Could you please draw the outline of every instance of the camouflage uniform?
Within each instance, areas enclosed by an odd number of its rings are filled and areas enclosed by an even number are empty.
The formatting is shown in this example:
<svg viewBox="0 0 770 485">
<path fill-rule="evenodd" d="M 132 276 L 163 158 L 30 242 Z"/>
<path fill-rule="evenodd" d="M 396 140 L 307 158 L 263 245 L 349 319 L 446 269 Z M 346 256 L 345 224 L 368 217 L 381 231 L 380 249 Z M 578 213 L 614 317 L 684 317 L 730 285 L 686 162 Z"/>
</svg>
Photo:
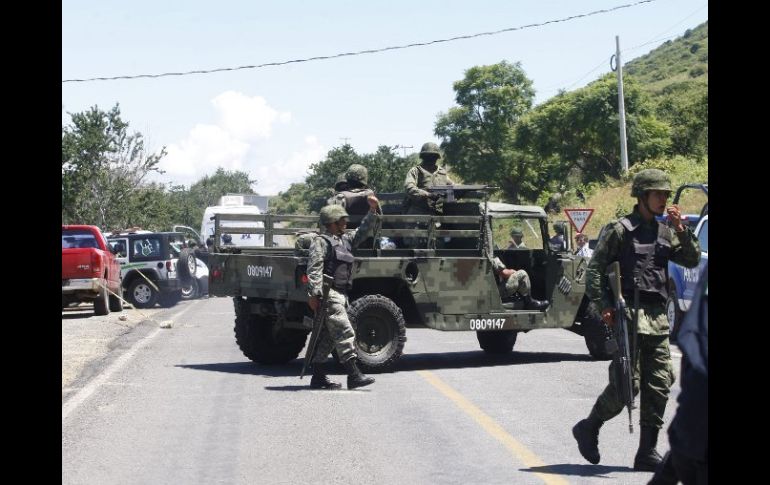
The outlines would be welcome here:
<svg viewBox="0 0 770 485">
<path fill-rule="evenodd" d="M 339 360 L 343 363 L 352 357 L 357 357 L 354 344 L 355 334 L 347 315 L 348 300 L 346 290 L 332 287 L 329 291 L 329 312 L 326 322 L 326 327 L 321 334 L 316 353 L 313 359 L 314 363 L 324 362 L 333 348 L 336 348 Z M 322 288 L 324 261 L 328 254 L 329 246 L 326 240 L 321 237 L 315 237 L 310 247 L 307 272 L 308 280 L 308 296 L 322 296 Z M 337 240 L 347 239 L 354 249 L 359 243 L 371 235 L 373 223 L 377 217 L 370 213 L 361 222 L 359 228 L 351 232 L 347 232 L 341 236 L 333 235 L 324 229 L 323 233 Z"/>
<path fill-rule="evenodd" d="M 635 395 L 639 393 L 641 381 L 640 425 L 662 428 L 663 417 L 671 386 L 674 381 L 669 344 L 669 327 L 664 300 L 655 302 L 640 302 L 637 326 L 637 339 L 638 349 L 635 353 L 633 388 Z M 586 294 L 597 313 L 613 306 L 610 294 L 603 289 L 608 288 L 606 269 L 610 263 L 619 259 L 626 231 L 620 222 L 612 222 L 604 229 L 586 271 Z M 681 233 L 675 233 L 671 228 L 671 248 L 668 259 L 685 267 L 697 267 L 700 256 L 699 244 L 687 226 Z M 597 400 L 591 413 L 603 421 L 611 419 L 622 411 L 624 404 L 618 399 L 613 367 L 611 363 L 609 383 Z M 658 231 L 660 223 L 654 220 L 647 223 L 642 218 L 636 205 L 633 213 L 626 217 L 643 231 Z M 626 295 L 626 317 L 628 322 L 633 322 L 633 295 Z M 657 261 L 657 256 L 651 264 L 667 266 L 667 261 Z"/>
<path fill-rule="evenodd" d="M 343 207 L 350 215 L 361 215 L 366 214 L 369 210 L 369 206 L 367 200 L 367 195 L 374 195 L 374 192 L 368 186 L 368 170 L 364 166 L 357 164 L 352 164 L 345 173 L 343 181 L 335 184 L 335 194 L 327 200 L 327 205 L 338 205 Z M 350 222 L 348 227 L 352 229 L 358 226 L 356 223 Z"/>
<path fill-rule="evenodd" d="M 409 207 L 406 213 L 413 214 L 429 214 L 431 211 L 428 202 L 430 193 L 423 188 L 439 185 L 453 185 L 454 183 L 447 175 L 445 168 L 441 167 L 437 167 L 435 171 L 431 172 L 425 168 L 425 164 L 423 163 L 410 169 L 407 173 L 404 184 L 405 190 L 409 199 Z"/>
<path fill-rule="evenodd" d="M 505 286 L 506 296 L 510 297 L 517 293 L 523 296 L 529 295 L 531 287 L 529 276 L 525 270 L 514 270 L 514 272 L 505 282 Z M 493 268 L 495 272 L 499 272 L 505 269 L 507 269 L 505 265 L 499 258 L 495 257 L 493 261 Z"/>
</svg>

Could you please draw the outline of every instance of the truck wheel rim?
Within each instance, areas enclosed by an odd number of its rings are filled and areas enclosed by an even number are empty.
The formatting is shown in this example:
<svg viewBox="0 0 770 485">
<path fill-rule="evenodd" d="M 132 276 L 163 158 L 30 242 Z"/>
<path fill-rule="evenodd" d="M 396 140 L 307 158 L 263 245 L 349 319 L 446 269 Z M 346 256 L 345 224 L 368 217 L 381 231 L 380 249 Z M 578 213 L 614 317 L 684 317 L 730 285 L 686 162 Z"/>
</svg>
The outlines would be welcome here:
<svg viewBox="0 0 770 485">
<path fill-rule="evenodd" d="M 149 302 L 151 297 L 152 291 L 149 286 L 143 284 L 139 284 L 134 290 L 134 297 L 137 302 L 141 303 L 145 303 Z"/>
<path fill-rule="evenodd" d="M 369 315 L 358 324 L 357 333 L 357 338 L 359 345 L 363 351 L 370 354 L 374 354 L 379 352 L 386 348 L 391 342 L 391 327 L 387 319 L 377 316 Z"/>
</svg>

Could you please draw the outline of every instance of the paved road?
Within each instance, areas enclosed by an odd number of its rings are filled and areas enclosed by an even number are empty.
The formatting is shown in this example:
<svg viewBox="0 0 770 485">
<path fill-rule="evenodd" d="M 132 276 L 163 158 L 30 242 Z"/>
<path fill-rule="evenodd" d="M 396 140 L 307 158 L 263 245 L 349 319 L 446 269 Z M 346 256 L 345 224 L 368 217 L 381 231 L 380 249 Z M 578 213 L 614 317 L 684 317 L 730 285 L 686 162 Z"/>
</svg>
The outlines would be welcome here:
<svg viewBox="0 0 770 485">
<path fill-rule="evenodd" d="M 569 429 L 586 414 L 607 380 L 607 363 L 589 360 L 581 337 L 564 330 L 538 330 L 520 336 L 513 354 L 491 359 L 480 351 L 473 332 L 443 332 L 410 327 L 404 356 L 395 372 L 378 374 L 375 385 L 355 391 L 308 391 L 308 379 L 299 380 L 300 359 L 283 366 L 258 366 L 246 360 L 235 345 L 232 330 L 232 301 L 223 297 L 184 302 L 169 310 L 157 310 L 158 319 L 172 319 L 173 327 L 165 330 L 146 320 L 113 342 L 114 350 L 92 364 L 91 375 L 74 379 L 62 399 L 62 484 L 183 483 L 187 484 L 296 483 L 537 484 L 647 483 L 651 475 L 630 469 L 638 440 L 638 425 L 630 436 L 625 413 L 604 425 L 600 438 L 602 464 L 590 465 L 580 457 Z M 679 388 L 675 385 L 665 421 L 670 422 Z M 662 453 L 669 447 L 663 435 L 658 449 Z M 340 367 L 334 377 L 345 380 Z M 678 373 L 679 361 L 676 351 L 674 364 Z"/>
</svg>

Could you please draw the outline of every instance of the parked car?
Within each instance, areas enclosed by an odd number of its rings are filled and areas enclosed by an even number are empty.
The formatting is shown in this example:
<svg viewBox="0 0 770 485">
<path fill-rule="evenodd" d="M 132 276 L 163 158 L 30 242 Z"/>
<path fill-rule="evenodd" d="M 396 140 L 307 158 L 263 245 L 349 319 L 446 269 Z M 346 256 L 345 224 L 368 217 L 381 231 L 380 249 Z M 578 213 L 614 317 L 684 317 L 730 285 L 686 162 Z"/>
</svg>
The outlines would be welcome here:
<svg viewBox="0 0 770 485">
<path fill-rule="evenodd" d="M 671 340 L 675 342 L 677 333 L 682 320 L 689 308 L 698 282 L 703 269 L 708 261 L 708 184 L 685 184 L 678 188 L 674 197 L 673 203 L 678 204 L 683 193 L 691 188 L 698 197 L 706 196 L 706 201 L 701 210 L 700 214 L 685 214 L 681 220 L 691 228 L 695 227 L 693 233 L 698 239 L 701 251 L 701 259 L 697 268 L 685 268 L 672 262 L 668 262 L 668 298 L 666 306 Z"/>
<path fill-rule="evenodd" d="M 73 303 L 85 301 L 93 302 L 95 315 L 107 315 L 111 311 L 122 311 L 122 300 L 117 296 L 122 296 L 121 272 L 119 263 L 98 227 L 89 225 L 62 225 L 62 309 Z"/>
<path fill-rule="evenodd" d="M 149 308 L 159 303 L 163 306 L 174 306 L 182 297 L 183 284 L 196 276 L 198 265 L 192 251 L 186 248 L 184 237 L 181 233 L 167 232 L 132 231 L 123 233 L 112 234 L 106 239 L 114 251 L 121 266 L 121 273 L 128 300 L 137 308 Z"/>
<path fill-rule="evenodd" d="M 187 246 L 192 249 L 196 259 L 196 268 L 195 277 L 183 282 L 181 298 L 185 300 L 193 299 L 208 295 L 209 273 L 207 264 L 209 252 L 206 244 L 202 241 L 200 236 L 197 231 L 187 226 L 179 225 L 174 225 L 172 231 L 182 233 L 187 237 Z"/>
<path fill-rule="evenodd" d="M 667 307 L 667 313 L 670 329 L 671 339 L 675 341 L 677 331 L 685 313 L 689 308 L 698 282 L 703 269 L 708 261 L 708 215 L 704 215 L 699 221 L 694 232 L 699 241 L 701 252 L 701 259 L 697 268 L 686 268 L 669 261 L 668 271 L 669 275 L 669 283 Z"/>
</svg>

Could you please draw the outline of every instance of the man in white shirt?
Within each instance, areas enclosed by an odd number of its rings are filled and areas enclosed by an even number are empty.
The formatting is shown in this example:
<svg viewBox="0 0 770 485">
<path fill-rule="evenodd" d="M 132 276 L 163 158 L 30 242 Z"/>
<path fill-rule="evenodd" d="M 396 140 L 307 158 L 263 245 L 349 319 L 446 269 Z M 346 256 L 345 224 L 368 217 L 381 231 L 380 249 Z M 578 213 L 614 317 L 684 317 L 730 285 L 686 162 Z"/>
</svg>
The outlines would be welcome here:
<svg viewBox="0 0 770 485">
<path fill-rule="evenodd" d="M 577 233 L 575 237 L 576 241 L 577 250 L 575 254 L 583 257 L 590 258 L 593 253 L 593 249 L 590 248 L 588 244 L 588 236 L 583 233 Z"/>
</svg>

